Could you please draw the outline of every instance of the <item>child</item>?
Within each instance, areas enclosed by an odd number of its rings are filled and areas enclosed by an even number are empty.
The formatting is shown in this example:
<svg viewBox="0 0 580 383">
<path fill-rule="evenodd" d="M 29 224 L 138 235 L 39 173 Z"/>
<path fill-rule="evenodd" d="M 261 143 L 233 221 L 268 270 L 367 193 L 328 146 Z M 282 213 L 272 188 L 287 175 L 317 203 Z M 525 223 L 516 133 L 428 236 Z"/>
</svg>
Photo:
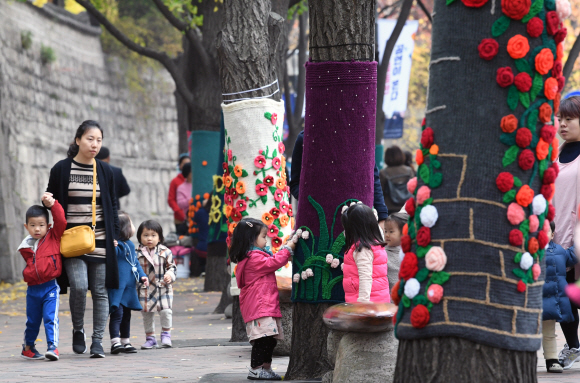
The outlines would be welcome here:
<svg viewBox="0 0 580 383">
<path fill-rule="evenodd" d="M 267 228 L 259 219 L 245 218 L 240 221 L 234 230 L 229 254 L 231 261 L 237 263 L 236 274 L 237 285 L 241 290 L 239 298 L 241 314 L 246 324 L 246 330 L 252 347 L 251 360 L 251 366 L 247 378 L 251 380 L 281 380 L 280 376 L 272 371 L 271 366 L 273 351 L 277 343 L 277 339 L 284 339 L 281 324 L 281 315 L 275 271 L 286 264 L 292 255 L 295 247 L 295 243 L 289 243 L 283 246 L 279 252 L 274 255 L 267 246 Z"/>
<path fill-rule="evenodd" d="M 553 373 L 560 373 L 565 369 L 569 369 L 572 365 L 580 356 L 579 348 L 573 348 L 562 351 L 562 360 L 558 360 L 556 343 L 555 322 L 570 322 L 574 320 L 570 303 L 568 298 L 565 293 L 566 281 L 566 267 L 572 267 L 578 262 L 574 251 L 574 247 L 564 250 L 561 246 L 550 241 L 545 257 L 546 267 L 545 283 L 543 287 L 543 337 L 542 341 L 547 371 Z M 555 230 L 555 222 L 550 222 L 551 239 Z M 575 346 L 578 347 L 578 338 L 576 333 Z M 568 343 L 573 345 L 572 341 L 567 339 Z"/>
<path fill-rule="evenodd" d="M 62 271 L 62 262 L 60 252 L 60 241 L 67 224 L 62 206 L 53 198 L 51 193 L 45 192 L 42 197 L 43 204 L 51 210 L 54 222 L 54 227 L 48 224 L 49 216 L 46 208 L 36 205 L 29 208 L 26 213 L 26 222 L 24 226 L 29 234 L 23 241 L 18 249 L 26 262 L 26 266 L 23 272 L 23 278 L 28 284 L 26 303 L 27 318 L 25 336 L 21 357 L 30 360 L 37 360 L 48 359 L 54 361 L 59 359 L 58 345 L 59 335 L 59 326 L 58 313 L 60 288 L 56 281 Z M 38 335 L 42 319 L 44 323 L 47 343 L 47 351 L 43 357 L 35 348 L 35 341 Z"/>
<path fill-rule="evenodd" d="M 389 283 L 387 276 L 387 268 L 388 257 L 384 248 L 386 244 L 383 240 L 376 216 L 371 208 L 361 203 L 354 203 L 344 210 L 341 219 L 342 224 L 345 230 L 345 244 L 347 251 L 344 255 L 343 272 L 343 284 L 346 302 L 390 302 Z"/>
<path fill-rule="evenodd" d="M 143 309 L 142 313 L 146 336 L 146 341 L 140 349 L 148 349 L 159 348 L 155 335 L 154 311 L 159 311 L 162 329 L 161 336 L 161 347 L 166 348 L 172 347 L 171 337 L 173 289 L 171 284 L 176 281 L 176 265 L 174 261 L 172 252 L 162 244 L 164 239 L 161 225 L 153 220 L 147 220 L 140 225 L 137 232 L 137 237 L 140 244 L 138 251 L 139 262 L 149 279 L 149 287 L 139 289 L 139 299 Z"/>
<path fill-rule="evenodd" d="M 130 332 L 131 310 L 141 311 L 142 309 L 137 292 L 137 283 L 142 282 L 144 287 L 149 287 L 148 279 L 139 263 L 135 250 L 135 245 L 129 240 L 135 233 L 135 228 L 127 213 L 120 211 L 118 217 L 120 231 L 119 240 L 116 244 L 116 251 L 119 274 L 119 289 L 108 289 L 108 293 L 110 309 L 110 316 L 109 329 L 111 341 L 111 354 L 128 353 L 136 353 L 137 349 L 130 344 Z"/>
<path fill-rule="evenodd" d="M 406 213 L 399 212 L 389 215 L 385 222 L 385 241 L 387 244 L 386 250 L 388 255 L 388 278 L 390 286 L 394 286 L 399 280 L 399 276 L 401 243 L 402 230 L 409 217 Z"/>
</svg>

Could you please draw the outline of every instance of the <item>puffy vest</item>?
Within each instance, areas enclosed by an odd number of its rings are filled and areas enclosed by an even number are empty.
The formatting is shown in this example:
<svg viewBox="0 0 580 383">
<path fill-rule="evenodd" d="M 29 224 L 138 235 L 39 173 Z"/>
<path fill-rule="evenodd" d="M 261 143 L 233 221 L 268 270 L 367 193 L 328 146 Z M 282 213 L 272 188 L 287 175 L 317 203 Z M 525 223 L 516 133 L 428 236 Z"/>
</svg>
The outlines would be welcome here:
<svg viewBox="0 0 580 383">
<path fill-rule="evenodd" d="M 370 302 L 381 303 L 390 303 L 390 290 L 387 275 L 387 263 L 388 259 L 387 254 L 384 248 L 380 246 L 372 246 L 372 250 L 374 257 L 373 262 L 372 287 L 370 297 Z M 357 267 L 353 255 L 355 247 L 354 244 L 344 256 L 343 276 L 344 274 L 343 284 L 345 295 L 345 301 L 350 303 L 357 302 L 359 294 L 359 276 Z"/>
</svg>

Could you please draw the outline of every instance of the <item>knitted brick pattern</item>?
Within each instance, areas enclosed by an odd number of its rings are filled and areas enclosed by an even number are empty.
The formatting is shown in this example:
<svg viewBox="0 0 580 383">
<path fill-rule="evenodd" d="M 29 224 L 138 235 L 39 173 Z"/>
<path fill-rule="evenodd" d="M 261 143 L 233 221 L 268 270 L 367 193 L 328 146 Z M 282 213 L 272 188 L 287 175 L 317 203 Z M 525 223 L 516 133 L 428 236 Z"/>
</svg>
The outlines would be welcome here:
<svg viewBox="0 0 580 383">
<path fill-rule="evenodd" d="M 341 242 L 339 238 L 343 230 L 340 220 L 341 208 L 348 200 L 359 200 L 371 207 L 373 202 L 373 182 L 376 97 L 376 62 L 324 62 L 306 64 L 306 101 L 304 143 L 300 184 L 299 209 L 297 227 L 311 233 L 305 242 L 302 238 L 295 252 L 293 269 L 294 275 L 293 300 L 305 302 L 344 302 L 344 293 L 340 279 L 342 275 L 341 268 L 324 266 L 332 263 L 332 258 L 338 259 L 344 252 L 343 246 L 331 252 L 331 246 Z M 307 256 L 319 256 L 323 258 L 328 255 L 330 263 L 324 263 L 323 268 L 315 266 L 311 268 L 313 276 L 304 275 L 312 286 L 307 292 L 303 291 L 305 284 L 302 278 L 296 284 L 296 273 L 302 277 Z M 330 276 L 321 273 L 324 267 Z M 334 283 L 329 291 L 329 283 Z M 319 217 L 322 211 L 324 218 Z"/>
</svg>

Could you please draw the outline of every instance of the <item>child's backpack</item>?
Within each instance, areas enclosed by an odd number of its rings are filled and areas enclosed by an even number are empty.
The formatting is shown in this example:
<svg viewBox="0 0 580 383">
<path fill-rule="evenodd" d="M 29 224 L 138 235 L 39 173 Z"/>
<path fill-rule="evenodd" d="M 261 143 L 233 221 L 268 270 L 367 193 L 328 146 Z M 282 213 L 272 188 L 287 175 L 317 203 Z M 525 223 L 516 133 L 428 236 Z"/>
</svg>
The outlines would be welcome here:
<svg viewBox="0 0 580 383">
<path fill-rule="evenodd" d="M 404 205 L 407 200 L 412 197 L 407 188 L 407 183 L 413 175 L 409 174 L 403 174 L 394 176 L 390 176 L 385 173 L 386 179 L 385 185 L 383 185 L 383 191 L 384 197 L 389 196 L 394 205 Z"/>
</svg>

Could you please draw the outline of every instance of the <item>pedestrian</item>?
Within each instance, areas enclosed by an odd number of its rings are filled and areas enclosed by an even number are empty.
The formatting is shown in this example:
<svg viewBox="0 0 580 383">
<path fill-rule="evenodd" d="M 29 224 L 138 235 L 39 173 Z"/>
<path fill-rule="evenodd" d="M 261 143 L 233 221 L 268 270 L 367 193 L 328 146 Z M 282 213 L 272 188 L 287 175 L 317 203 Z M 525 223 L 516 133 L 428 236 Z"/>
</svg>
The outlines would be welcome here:
<svg viewBox="0 0 580 383">
<path fill-rule="evenodd" d="M 565 142 L 559 149 L 559 155 L 556 162 L 557 176 L 555 183 L 555 191 L 553 199 L 553 204 L 555 208 L 555 225 L 554 242 L 566 249 L 573 245 L 574 235 L 573 235 L 578 219 L 576 215 L 576 209 L 580 201 L 580 125 L 579 121 L 580 115 L 580 96 L 572 96 L 562 101 L 556 115 L 559 124 L 558 133 Z M 580 344 L 578 340 L 579 317 L 578 312 L 579 306 L 571 302 L 572 313 L 574 320 L 570 322 L 561 322 L 560 325 L 566 339 L 566 344 L 559 354 L 560 361 L 564 363 L 580 359 Z M 573 283 L 580 278 L 580 265 L 567 271 L 566 278 L 568 283 Z M 541 131 L 549 132 L 549 126 L 544 126 Z"/>
<path fill-rule="evenodd" d="M 244 218 L 238 224 L 234 230 L 229 251 L 230 260 L 237 264 L 235 273 L 237 285 L 241 289 L 239 298 L 241 314 L 246 325 L 246 332 L 252 345 L 251 364 L 247 378 L 251 380 L 281 380 L 281 377 L 272 370 L 271 365 L 273 352 L 278 340 L 284 339 L 281 322 L 281 313 L 275 271 L 287 264 L 288 260 L 293 254 L 295 243 L 291 241 L 281 247 L 280 251 L 275 254 L 266 246 L 268 229 L 260 220 L 249 218 Z"/>
<path fill-rule="evenodd" d="M 122 211 L 118 212 L 120 230 L 119 239 L 116 245 L 116 250 L 119 272 L 119 289 L 108 289 L 110 312 L 109 330 L 111 342 L 111 354 L 128 353 L 136 353 L 137 351 L 135 347 L 131 345 L 130 338 L 131 311 L 141 311 L 142 309 L 137 291 L 141 283 L 145 289 L 149 286 L 149 282 L 139 262 L 134 245 L 130 239 L 135 233 L 135 228 L 128 214 Z"/>
<path fill-rule="evenodd" d="M 174 222 L 176 226 L 185 222 L 186 220 L 186 215 L 183 211 L 179 206 L 177 202 L 177 189 L 181 184 L 185 182 L 185 178 L 182 174 L 182 168 L 186 163 L 190 163 L 190 159 L 187 153 L 182 153 L 179 157 L 178 161 L 179 173 L 175 178 L 171 181 L 168 194 L 168 203 L 174 213 Z"/>
<path fill-rule="evenodd" d="M 386 149 L 384 156 L 386 167 L 381 170 L 379 176 L 385 204 L 390 212 L 398 212 L 412 195 L 407 189 L 407 182 L 416 175 L 413 170 L 405 164 L 406 158 L 402 150 L 398 146 L 394 145 Z"/>
<path fill-rule="evenodd" d="M 107 163 L 108 163 L 113 173 L 115 188 L 117 199 L 117 209 L 120 209 L 119 199 L 130 194 L 131 190 L 121 168 L 114 166 L 110 164 L 110 152 L 108 148 L 103 146 L 100 150 L 95 158 Z"/>
<path fill-rule="evenodd" d="M 361 203 L 351 203 L 350 207 L 344 206 L 342 212 L 341 221 L 345 231 L 345 246 L 347 250 L 344 255 L 343 270 L 343 285 L 345 293 L 345 299 L 346 303 L 363 302 L 389 303 L 390 299 L 387 261 L 388 257 L 384 248 L 387 244 L 384 240 L 374 212 L 371 208 Z"/>
<path fill-rule="evenodd" d="M 140 349 L 151 349 L 159 347 L 155 335 L 155 311 L 159 312 L 162 330 L 161 335 L 161 347 L 166 348 L 172 347 L 171 338 L 173 291 L 172 284 L 176 279 L 176 265 L 174 261 L 172 252 L 162 244 L 164 240 L 162 226 L 154 220 L 147 220 L 140 225 L 137 231 L 137 238 L 140 245 L 137 253 L 139 262 L 149 281 L 149 287 L 139 289 L 139 298 L 142 308 L 142 312 L 146 341 Z"/>
<path fill-rule="evenodd" d="M 413 176 L 417 175 L 416 174 L 416 171 L 414 167 L 413 158 L 413 156 L 411 152 L 407 150 L 408 151 L 404 151 L 405 159 L 405 165 L 411 168 Z"/>
<path fill-rule="evenodd" d="M 401 212 L 390 214 L 385 223 L 385 241 L 387 244 L 386 249 L 388 257 L 388 274 L 389 286 L 394 286 L 399 280 L 400 257 L 401 247 L 401 239 L 404 225 L 406 224 L 409 218 L 408 214 Z"/>
<path fill-rule="evenodd" d="M 21 357 L 31 360 L 37 360 L 48 359 L 54 361 L 59 359 L 58 345 L 59 339 L 59 323 L 58 314 L 60 289 L 55 279 L 61 275 L 62 269 L 62 264 L 60 252 L 60 241 L 67 224 L 62 206 L 54 199 L 50 193 L 44 193 L 42 200 L 43 204 L 52 211 L 54 227 L 49 224 L 49 214 L 45 207 L 36 205 L 32 206 L 27 210 L 25 227 L 29 234 L 18 248 L 26 263 L 23 273 L 24 280 L 28 285 L 26 297 L 26 313 L 27 317 L 24 341 Z M 44 321 L 47 346 L 47 351 L 43 356 L 35 349 L 35 342 L 39 333 L 41 321 Z"/>
<path fill-rule="evenodd" d="M 185 163 L 182 168 L 181 173 L 185 180 L 182 184 L 177 187 L 176 192 L 176 200 L 179 207 L 182 211 L 185 217 L 187 217 L 192 196 L 192 180 L 191 163 Z M 176 231 L 178 235 L 188 235 L 188 221 L 184 219 L 184 222 L 180 224 L 176 224 Z"/>
<path fill-rule="evenodd" d="M 119 232 L 115 190 L 113 174 L 108 164 L 94 158 L 102 147 L 103 131 L 96 121 L 86 120 L 78 127 L 73 141 L 69 148 L 66 159 L 59 161 L 51 170 L 47 190 L 61 204 L 66 215 L 67 229 L 83 225 L 92 226 L 92 215 L 93 181 L 96 185 L 96 204 L 95 209 L 96 225 L 93 229 L 95 233 L 95 249 L 92 253 L 62 260 L 65 272 L 57 280 L 62 293 L 66 293 L 70 284 L 71 289 L 69 302 L 73 327 L 73 351 L 79 355 L 87 352 L 84 319 L 87 292 L 90 287 L 93 304 L 93 331 L 90 349 L 91 358 L 105 358 L 102 342 L 108 316 L 109 305 L 108 301 L 107 288 L 119 288 L 117 260 L 115 250 L 114 241 Z M 97 180 L 92 179 L 96 167 Z"/>
<path fill-rule="evenodd" d="M 564 323 L 573 322 L 574 318 L 572 312 L 571 303 L 566 295 L 565 290 L 567 285 L 566 278 L 566 269 L 575 266 L 578 262 L 573 246 L 565 250 L 562 246 L 556 244 L 551 240 L 545 254 L 546 270 L 545 282 L 543 288 L 543 305 L 542 324 L 543 334 L 542 342 L 547 371 L 553 373 L 560 373 L 565 369 L 569 369 L 577 359 L 572 353 L 568 353 L 562 364 L 558 361 L 557 352 L 555 326 L 556 322 Z M 551 234 L 553 240 L 555 228 L 555 222 L 550 222 Z"/>
</svg>

